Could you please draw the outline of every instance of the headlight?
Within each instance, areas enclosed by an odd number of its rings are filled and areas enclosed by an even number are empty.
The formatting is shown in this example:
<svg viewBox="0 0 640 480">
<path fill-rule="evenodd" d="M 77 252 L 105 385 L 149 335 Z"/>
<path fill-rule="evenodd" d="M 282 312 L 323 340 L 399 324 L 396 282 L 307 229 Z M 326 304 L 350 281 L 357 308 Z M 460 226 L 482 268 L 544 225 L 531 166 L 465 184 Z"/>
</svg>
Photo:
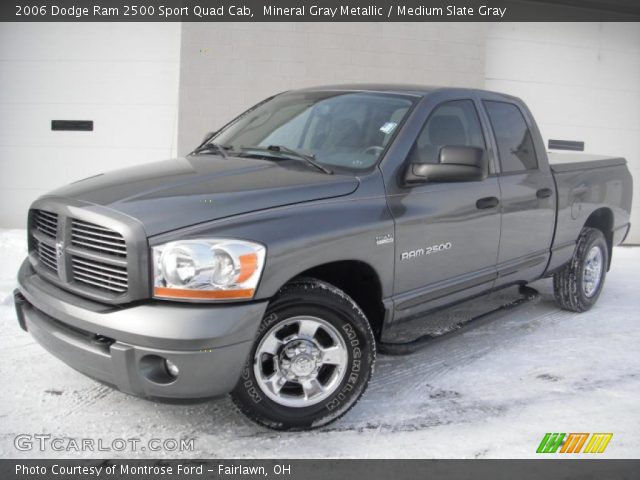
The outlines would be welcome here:
<svg viewBox="0 0 640 480">
<path fill-rule="evenodd" d="M 154 297 L 170 299 L 221 300 L 252 299 L 264 266 L 265 249 L 262 245 L 247 241 L 224 239 L 199 239 L 172 242 L 153 247 L 154 277 Z"/>
</svg>

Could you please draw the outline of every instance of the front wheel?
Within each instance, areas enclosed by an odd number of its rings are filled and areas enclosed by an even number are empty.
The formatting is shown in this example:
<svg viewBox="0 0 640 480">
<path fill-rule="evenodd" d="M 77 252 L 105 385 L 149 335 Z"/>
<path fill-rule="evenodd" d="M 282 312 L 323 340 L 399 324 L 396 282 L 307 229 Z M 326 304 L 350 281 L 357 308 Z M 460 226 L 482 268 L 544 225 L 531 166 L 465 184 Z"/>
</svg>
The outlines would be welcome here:
<svg viewBox="0 0 640 480">
<path fill-rule="evenodd" d="M 563 309 L 578 312 L 583 312 L 591 308 L 597 300 L 603 287 L 608 263 L 608 247 L 603 233 L 597 229 L 586 227 L 580 233 L 574 254 L 570 262 L 554 275 L 553 280 L 555 297 Z"/>
<path fill-rule="evenodd" d="M 279 430 L 299 430 L 321 427 L 335 420 L 351 409 L 363 394 L 369 381 L 375 361 L 375 340 L 367 319 L 355 302 L 343 292 L 330 284 L 314 279 L 298 279 L 284 286 L 270 305 L 260 326 L 256 340 L 239 382 L 232 393 L 233 400 L 243 413 L 260 424 Z"/>
</svg>

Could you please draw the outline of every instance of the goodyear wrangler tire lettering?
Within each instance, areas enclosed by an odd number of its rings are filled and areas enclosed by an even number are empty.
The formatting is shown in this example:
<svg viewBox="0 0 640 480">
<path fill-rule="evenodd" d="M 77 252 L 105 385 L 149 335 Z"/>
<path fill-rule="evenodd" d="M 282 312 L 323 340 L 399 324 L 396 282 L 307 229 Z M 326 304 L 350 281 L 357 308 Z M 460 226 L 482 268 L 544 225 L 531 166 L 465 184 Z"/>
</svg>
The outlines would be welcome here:
<svg viewBox="0 0 640 480">
<path fill-rule="evenodd" d="M 332 285 L 318 279 L 295 279 L 283 288 L 270 304 L 258 330 L 253 348 L 240 380 L 232 393 L 232 399 L 242 412 L 254 421 L 271 428 L 281 430 L 297 430 L 321 427 L 337 419 L 354 406 L 366 389 L 375 361 L 375 340 L 367 319 L 352 299 Z M 319 384 L 323 389 L 316 389 Z"/>
</svg>

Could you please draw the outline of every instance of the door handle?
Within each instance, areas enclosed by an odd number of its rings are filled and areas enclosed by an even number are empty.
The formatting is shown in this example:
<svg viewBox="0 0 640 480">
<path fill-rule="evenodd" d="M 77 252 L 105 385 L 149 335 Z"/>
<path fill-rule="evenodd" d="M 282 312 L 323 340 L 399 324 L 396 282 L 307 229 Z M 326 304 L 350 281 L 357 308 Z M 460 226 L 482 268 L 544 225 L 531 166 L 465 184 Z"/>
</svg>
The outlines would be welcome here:
<svg viewBox="0 0 640 480">
<path fill-rule="evenodd" d="M 478 209 L 485 209 L 494 208 L 498 206 L 499 202 L 498 198 L 496 197 L 487 197 L 477 200 L 476 205 Z"/>
<path fill-rule="evenodd" d="M 541 199 L 550 197 L 553 193 L 553 191 L 549 188 L 543 188 L 538 190 L 537 189 L 536 196 L 537 198 Z"/>
</svg>

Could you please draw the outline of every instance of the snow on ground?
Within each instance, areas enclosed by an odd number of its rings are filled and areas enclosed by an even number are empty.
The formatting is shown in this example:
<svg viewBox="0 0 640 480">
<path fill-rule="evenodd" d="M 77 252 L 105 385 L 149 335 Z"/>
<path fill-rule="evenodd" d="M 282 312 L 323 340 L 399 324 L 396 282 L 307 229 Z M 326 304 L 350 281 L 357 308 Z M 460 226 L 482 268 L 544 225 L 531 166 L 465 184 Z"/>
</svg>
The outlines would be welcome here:
<svg viewBox="0 0 640 480">
<path fill-rule="evenodd" d="M 548 280 L 534 284 L 543 294 L 542 299 L 404 357 L 379 356 L 376 370 L 366 397 L 344 418 L 322 430 L 300 433 L 278 433 L 256 426 L 237 413 L 227 397 L 203 403 L 175 404 L 153 402 L 122 394 L 81 375 L 44 351 L 17 324 L 10 298 L 18 265 L 25 254 L 24 231 L 0 231 L 0 373 L 2 380 L 2 401 L 0 405 L 0 457 L 161 457 L 318 457 L 513 458 L 536 457 L 535 450 L 545 432 L 614 432 L 613 438 L 602 458 L 640 458 L 640 328 L 639 324 L 640 248 L 616 248 L 607 283 L 597 305 L 584 315 L 560 311 L 553 300 Z M 150 438 L 193 438 L 196 449 L 190 452 L 93 452 L 17 451 L 13 439 L 19 433 L 42 433 L 65 437 L 101 439 L 106 445 L 116 438 L 140 438 L 143 446 Z"/>
</svg>

